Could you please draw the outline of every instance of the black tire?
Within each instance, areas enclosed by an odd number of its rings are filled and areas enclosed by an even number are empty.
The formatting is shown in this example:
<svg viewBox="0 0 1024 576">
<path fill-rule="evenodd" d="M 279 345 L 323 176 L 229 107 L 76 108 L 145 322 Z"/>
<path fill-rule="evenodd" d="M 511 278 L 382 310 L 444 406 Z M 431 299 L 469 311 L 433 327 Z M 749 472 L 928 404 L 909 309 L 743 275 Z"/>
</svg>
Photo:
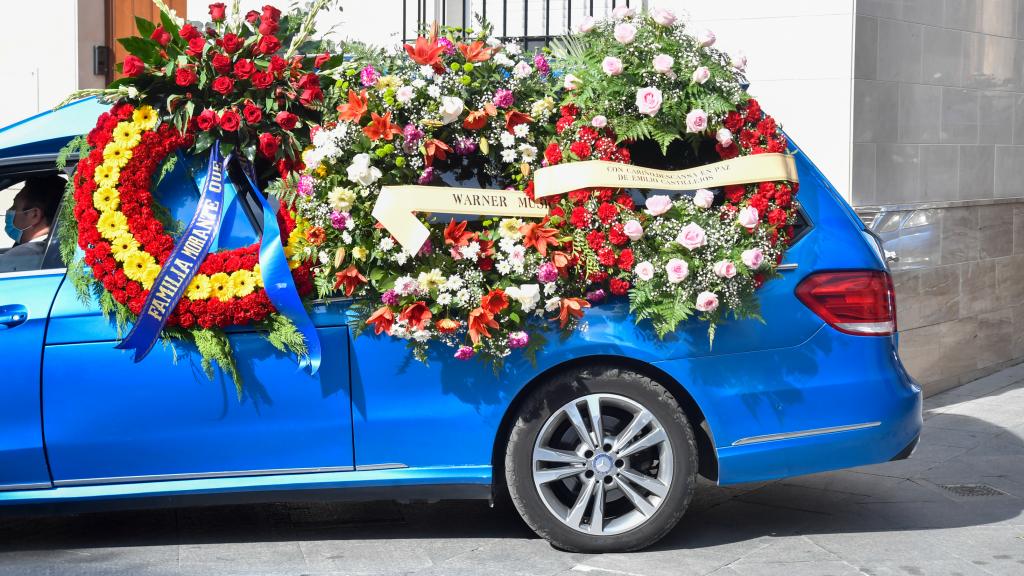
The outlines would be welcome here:
<svg viewBox="0 0 1024 576">
<path fill-rule="evenodd" d="M 532 392 L 523 403 L 511 431 L 505 454 L 506 483 L 512 502 L 528 526 L 555 547 L 566 551 L 592 553 L 630 551 L 642 549 L 661 539 L 678 523 L 690 503 L 696 482 L 697 452 L 694 434 L 688 420 L 671 393 L 655 381 L 637 372 L 608 365 L 573 369 L 555 375 Z M 612 535 L 588 534 L 570 527 L 552 513 L 544 503 L 533 481 L 533 449 L 539 433 L 549 417 L 570 401 L 595 393 L 619 394 L 639 404 L 654 414 L 666 432 L 673 452 L 673 474 L 668 493 L 650 518 L 628 531 Z"/>
</svg>

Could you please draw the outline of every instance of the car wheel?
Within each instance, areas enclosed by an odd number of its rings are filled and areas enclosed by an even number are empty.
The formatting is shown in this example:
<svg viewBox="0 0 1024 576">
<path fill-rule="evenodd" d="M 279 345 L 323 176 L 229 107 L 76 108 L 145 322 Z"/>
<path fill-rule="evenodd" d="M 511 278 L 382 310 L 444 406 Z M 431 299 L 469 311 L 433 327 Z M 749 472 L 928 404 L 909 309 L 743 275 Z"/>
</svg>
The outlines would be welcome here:
<svg viewBox="0 0 1024 576">
<path fill-rule="evenodd" d="M 539 535 L 550 541 L 555 547 L 574 552 L 609 552 L 641 549 L 659 540 L 679 522 L 692 497 L 697 467 L 695 437 L 687 419 L 670 392 L 655 381 L 639 373 L 610 366 L 601 366 L 560 373 L 532 392 L 522 405 L 511 431 L 505 455 L 506 482 L 512 501 L 527 524 Z"/>
</svg>

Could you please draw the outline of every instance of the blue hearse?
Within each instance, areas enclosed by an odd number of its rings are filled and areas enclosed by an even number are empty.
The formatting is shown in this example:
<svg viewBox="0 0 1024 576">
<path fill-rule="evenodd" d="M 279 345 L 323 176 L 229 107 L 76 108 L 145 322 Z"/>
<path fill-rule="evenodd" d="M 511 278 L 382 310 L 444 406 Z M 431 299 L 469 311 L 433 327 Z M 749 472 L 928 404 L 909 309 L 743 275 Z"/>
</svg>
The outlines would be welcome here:
<svg viewBox="0 0 1024 576">
<path fill-rule="evenodd" d="M 764 320 L 722 324 L 710 349 L 705 327 L 696 322 L 662 342 L 630 319 L 624 305 L 599 306 L 586 314 L 587 325 L 565 341 L 554 338 L 533 364 L 516 356 L 497 374 L 480 362 L 442 361 L 425 365 L 411 359 L 402 341 L 349 334 L 345 299 L 316 302 L 313 315 L 325 353 L 321 370 L 313 378 L 255 334 L 240 328 L 230 334 L 246 387 L 240 401 L 229 378 L 208 380 L 198 365 L 198 354 L 182 346 L 157 348 L 140 364 L 114 346 L 121 336 L 96 305 L 77 300 L 52 236 L 35 267 L 0 274 L 0 513 L 77 511 L 85 508 L 330 498 L 375 499 L 495 499 L 509 496 L 528 524 L 560 548 L 583 551 L 629 550 L 646 546 L 670 530 L 686 510 L 698 473 L 721 484 L 758 481 L 906 458 L 915 446 L 922 423 L 921 393 L 898 359 L 893 288 L 876 241 L 803 152 L 797 154 L 803 229 L 788 253 L 780 275 L 760 290 Z M 0 129 L 0 209 L 9 210 L 13 193 L 30 176 L 56 174 L 55 154 L 72 136 L 88 131 L 103 108 L 92 100 Z M 185 214 L 195 206 L 194 188 L 179 177 L 167 177 L 156 193 L 163 203 Z M 0 235 L 0 253 L 13 243 Z"/>
</svg>

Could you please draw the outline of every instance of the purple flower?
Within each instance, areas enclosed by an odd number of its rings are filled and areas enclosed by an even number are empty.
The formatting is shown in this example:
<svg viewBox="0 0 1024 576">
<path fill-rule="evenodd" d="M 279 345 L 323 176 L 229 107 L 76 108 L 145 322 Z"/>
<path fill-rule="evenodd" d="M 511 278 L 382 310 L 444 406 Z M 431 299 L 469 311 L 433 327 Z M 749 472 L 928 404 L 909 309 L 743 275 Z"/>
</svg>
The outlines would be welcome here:
<svg viewBox="0 0 1024 576">
<path fill-rule="evenodd" d="M 346 212 L 341 212 L 334 210 L 330 215 L 331 224 L 335 229 L 344 230 L 350 219 L 350 214 Z"/>
<path fill-rule="evenodd" d="M 380 75 L 372 65 L 370 65 L 363 68 L 360 73 L 360 79 L 363 86 L 368 87 L 375 85 Z"/>
<path fill-rule="evenodd" d="M 443 47 L 445 55 L 451 55 L 455 54 L 456 50 L 455 46 L 448 38 L 444 37 L 437 38 L 437 46 Z"/>
<path fill-rule="evenodd" d="M 403 149 L 408 153 L 412 152 L 417 146 L 425 133 L 412 123 L 404 125 L 403 130 L 403 136 L 404 140 L 403 145 Z"/>
<path fill-rule="evenodd" d="M 529 338 L 528 334 L 524 331 L 518 331 L 510 334 L 508 340 L 508 344 L 511 349 L 523 348 L 528 344 Z"/>
<path fill-rule="evenodd" d="M 462 346 L 454 353 L 454 358 L 461 360 L 467 360 L 473 357 L 474 353 L 473 349 L 468 346 Z"/>
<path fill-rule="evenodd" d="M 495 93 L 492 100 L 495 106 L 502 108 L 506 108 L 511 107 L 514 103 L 514 97 L 512 91 L 507 89 L 498 89 Z"/>
<path fill-rule="evenodd" d="M 418 178 L 418 184 L 423 185 L 428 185 L 434 180 L 435 176 L 435 169 L 432 167 L 426 167 Z"/>
<path fill-rule="evenodd" d="M 389 289 L 381 295 L 381 301 L 385 304 L 391 306 L 397 305 L 399 300 L 397 293 L 394 289 Z"/>
<path fill-rule="evenodd" d="M 539 282 L 546 283 L 553 282 L 558 278 L 558 271 L 554 264 L 550 262 L 546 262 L 537 268 L 537 278 Z"/>
<path fill-rule="evenodd" d="M 534 58 L 534 65 L 536 69 L 541 76 L 546 76 L 550 73 L 551 69 L 549 64 L 542 54 L 537 54 Z"/>
<path fill-rule="evenodd" d="M 468 156 L 476 152 L 477 148 L 477 142 L 473 138 L 467 137 L 456 137 L 454 144 L 454 149 L 457 154 L 464 156 Z"/>
<path fill-rule="evenodd" d="M 426 256 L 432 254 L 433 248 L 431 240 L 428 238 L 421 247 L 417 254 L 420 256 Z"/>
<path fill-rule="evenodd" d="M 304 174 L 299 177 L 297 185 L 297 193 L 302 196 L 309 196 L 313 193 L 314 181 L 311 176 Z"/>
<path fill-rule="evenodd" d="M 589 302 L 593 303 L 597 303 L 603 301 L 607 295 L 603 289 L 595 289 L 597 290 L 590 291 L 586 293 L 586 298 Z"/>
</svg>

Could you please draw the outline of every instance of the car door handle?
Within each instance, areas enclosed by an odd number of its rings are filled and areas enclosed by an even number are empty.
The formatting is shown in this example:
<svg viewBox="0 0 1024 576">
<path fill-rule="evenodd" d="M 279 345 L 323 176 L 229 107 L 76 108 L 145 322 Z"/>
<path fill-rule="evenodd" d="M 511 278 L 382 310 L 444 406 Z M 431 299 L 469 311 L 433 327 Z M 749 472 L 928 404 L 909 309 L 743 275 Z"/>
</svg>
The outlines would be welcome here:
<svg viewBox="0 0 1024 576">
<path fill-rule="evenodd" d="M 24 323 L 28 318 L 28 312 L 25 306 L 19 305 L 5 305 L 0 307 L 0 330 L 10 329 Z"/>
</svg>

